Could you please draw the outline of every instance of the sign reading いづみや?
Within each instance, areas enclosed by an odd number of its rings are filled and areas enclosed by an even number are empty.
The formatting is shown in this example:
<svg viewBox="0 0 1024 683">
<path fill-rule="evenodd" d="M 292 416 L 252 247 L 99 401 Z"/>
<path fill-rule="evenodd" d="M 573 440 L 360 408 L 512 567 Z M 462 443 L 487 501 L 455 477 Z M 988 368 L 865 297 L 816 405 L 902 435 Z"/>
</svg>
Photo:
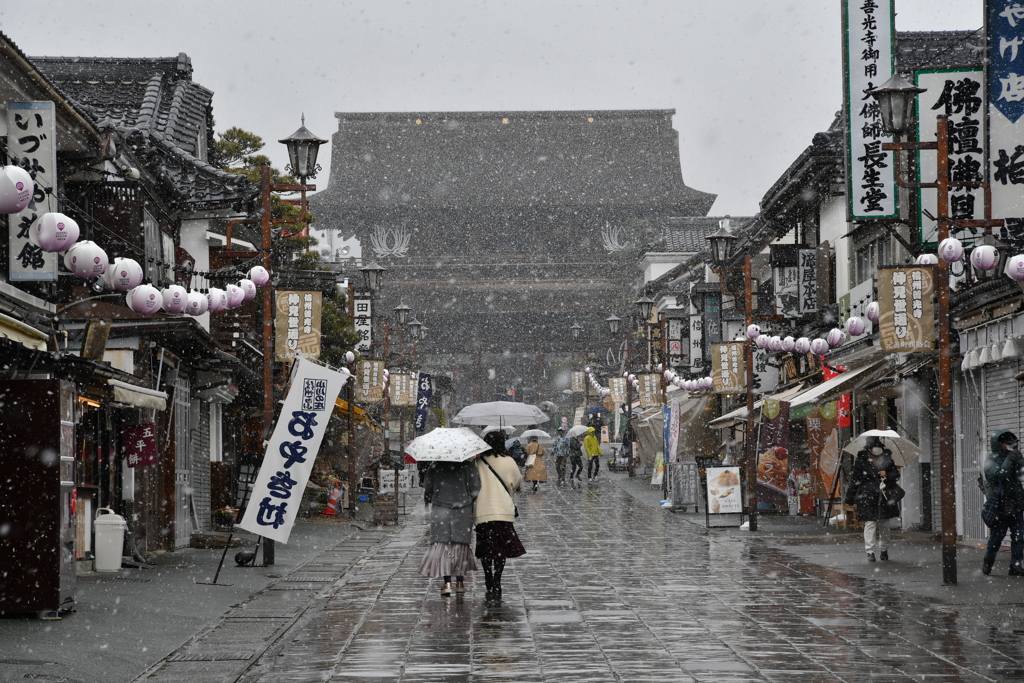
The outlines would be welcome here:
<svg viewBox="0 0 1024 683">
<path fill-rule="evenodd" d="M 988 152 L 993 218 L 1024 218 L 1024 3 L 1010 0 L 985 0 L 985 25 L 987 36 L 988 53 L 986 58 L 989 144 Z"/>
<path fill-rule="evenodd" d="M 721 394 L 737 394 L 746 392 L 746 372 L 743 348 L 744 342 L 729 342 L 712 344 L 712 376 L 715 392 Z"/>
<path fill-rule="evenodd" d="M 901 266 L 878 268 L 879 340 L 882 350 L 891 353 L 935 350 L 936 341 L 933 296 L 933 266 Z"/>
<path fill-rule="evenodd" d="M 291 382 L 257 477 L 245 514 L 239 526 L 251 532 L 286 544 L 300 506 L 300 502 L 322 442 L 331 414 L 348 375 L 328 369 L 310 361 L 299 359 L 296 363 Z"/>
<path fill-rule="evenodd" d="M 30 239 L 31 229 L 47 212 L 57 212 L 57 173 L 56 158 L 57 136 L 53 101 L 17 102 L 7 102 L 7 154 L 13 162 L 30 173 L 35 183 L 34 195 L 25 209 L 8 217 L 9 235 L 8 241 L 9 279 L 13 281 L 57 281 L 57 253 L 47 253 Z"/>
</svg>

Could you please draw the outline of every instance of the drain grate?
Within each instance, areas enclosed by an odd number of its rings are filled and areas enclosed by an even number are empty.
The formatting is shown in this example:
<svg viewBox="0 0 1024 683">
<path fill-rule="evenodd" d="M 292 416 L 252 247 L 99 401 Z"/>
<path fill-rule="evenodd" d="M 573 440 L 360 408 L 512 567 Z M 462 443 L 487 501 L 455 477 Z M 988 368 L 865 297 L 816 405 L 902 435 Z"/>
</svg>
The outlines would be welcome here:
<svg viewBox="0 0 1024 683">
<path fill-rule="evenodd" d="M 57 665 L 57 662 L 35 659 L 4 658 L 5 659 L 0 659 L 0 664 L 32 666 Z"/>
<path fill-rule="evenodd" d="M 97 580 L 96 583 L 147 583 L 151 581 L 151 579 L 130 578 L 124 577 L 110 577 Z"/>
<path fill-rule="evenodd" d="M 175 654 L 167 658 L 167 662 L 204 661 L 246 661 L 252 659 L 255 654 L 252 652 L 194 652 Z"/>
<path fill-rule="evenodd" d="M 313 576 L 297 576 L 288 576 L 282 579 L 283 581 L 292 582 L 302 582 L 306 583 L 313 582 L 331 582 L 335 580 L 335 577 Z"/>
</svg>

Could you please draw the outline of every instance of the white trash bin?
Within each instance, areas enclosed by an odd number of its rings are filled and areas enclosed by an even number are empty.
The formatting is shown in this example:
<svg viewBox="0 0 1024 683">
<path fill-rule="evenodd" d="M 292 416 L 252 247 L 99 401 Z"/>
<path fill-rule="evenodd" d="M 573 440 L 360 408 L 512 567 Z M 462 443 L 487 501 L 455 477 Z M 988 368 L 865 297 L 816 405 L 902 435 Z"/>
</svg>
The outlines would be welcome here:
<svg viewBox="0 0 1024 683">
<path fill-rule="evenodd" d="M 121 569 L 122 552 L 124 541 L 124 533 L 127 527 L 126 521 L 109 508 L 98 508 L 97 517 L 94 523 L 95 537 L 95 558 L 94 569 L 98 572 L 117 572 Z"/>
</svg>

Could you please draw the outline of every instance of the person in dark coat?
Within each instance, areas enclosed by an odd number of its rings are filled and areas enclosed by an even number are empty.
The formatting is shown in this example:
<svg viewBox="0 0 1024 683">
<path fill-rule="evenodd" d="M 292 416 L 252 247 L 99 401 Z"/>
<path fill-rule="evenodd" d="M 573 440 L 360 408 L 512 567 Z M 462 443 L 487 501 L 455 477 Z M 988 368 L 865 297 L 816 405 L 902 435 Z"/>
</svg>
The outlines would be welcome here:
<svg viewBox="0 0 1024 683">
<path fill-rule="evenodd" d="M 471 459 L 462 463 L 446 462 L 432 462 L 424 477 L 424 498 L 431 503 L 429 535 L 431 544 L 418 569 L 421 575 L 443 577 L 442 596 L 452 595 L 452 575 L 456 578 L 455 593 L 465 593 L 464 574 L 477 568 L 470 545 L 474 519 L 474 502 L 480 493 L 481 483 L 475 462 Z"/>
<path fill-rule="evenodd" d="M 1019 475 L 1024 464 L 1024 458 L 1018 448 L 1018 440 L 1015 434 L 1006 430 L 997 430 L 990 437 L 991 452 L 987 455 L 984 467 L 986 498 L 991 498 L 999 490 L 1001 494 L 1000 515 L 997 523 L 989 528 L 990 534 L 981 572 L 986 575 L 990 574 L 1005 535 L 1009 530 L 1011 537 L 1010 576 L 1024 576 L 1024 490 L 1019 480 Z"/>
<path fill-rule="evenodd" d="M 881 560 L 885 561 L 889 560 L 888 550 L 891 534 L 888 520 L 899 515 L 898 503 L 888 503 L 882 495 L 882 482 L 886 487 L 895 486 L 900 478 L 900 474 L 889 450 L 885 449 L 880 439 L 870 437 L 866 442 L 865 447 L 856 456 L 850 483 L 847 489 L 844 501 L 847 505 L 857 504 L 857 519 L 864 522 L 864 542 L 869 562 L 876 562 L 875 551 L 877 544 Z"/>
</svg>

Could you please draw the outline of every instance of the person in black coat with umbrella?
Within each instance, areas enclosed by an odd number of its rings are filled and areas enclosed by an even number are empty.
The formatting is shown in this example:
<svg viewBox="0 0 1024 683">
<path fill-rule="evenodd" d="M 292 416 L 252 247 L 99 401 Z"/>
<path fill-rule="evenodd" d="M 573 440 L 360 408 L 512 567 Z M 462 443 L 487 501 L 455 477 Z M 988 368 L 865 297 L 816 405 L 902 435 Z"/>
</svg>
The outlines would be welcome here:
<svg viewBox="0 0 1024 683">
<path fill-rule="evenodd" d="M 854 463 L 852 476 L 844 498 L 844 504 L 857 506 L 857 519 L 864 522 L 864 541 L 869 563 L 876 561 L 875 551 L 877 547 L 880 552 L 880 560 L 889 561 L 888 549 L 891 535 L 889 519 L 900 516 L 898 504 L 888 502 L 882 492 L 883 484 L 887 487 L 896 487 L 900 474 L 889 450 L 884 447 L 882 441 L 875 436 L 866 441 L 865 448 L 858 452 Z"/>
</svg>

